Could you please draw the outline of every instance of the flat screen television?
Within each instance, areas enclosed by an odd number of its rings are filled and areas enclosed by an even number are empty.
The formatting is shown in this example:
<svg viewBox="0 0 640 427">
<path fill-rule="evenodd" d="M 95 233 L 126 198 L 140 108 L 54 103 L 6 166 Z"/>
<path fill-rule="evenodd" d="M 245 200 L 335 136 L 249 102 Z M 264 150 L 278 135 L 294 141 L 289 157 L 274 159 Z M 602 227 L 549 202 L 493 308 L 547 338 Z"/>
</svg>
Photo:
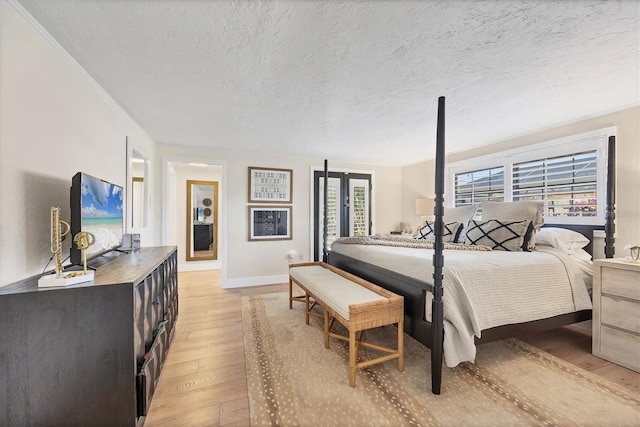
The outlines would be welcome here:
<svg viewBox="0 0 640 427">
<path fill-rule="evenodd" d="M 124 226 L 123 217 L 123 187 L 114 184 L 79 171 L 72 179 L 72 184 L 70 192 L 71 222 L 71 233 L 74 238 L 78 232 L 85 231 L 91 233 L 95 238 L 95 242 L 86 251 L 87 260 L 91 259 L 122 246 Z M 70 253 L 71 264 L 76 265 L 82 264 L 82 253 L 73 242 Z"/>
</svg>

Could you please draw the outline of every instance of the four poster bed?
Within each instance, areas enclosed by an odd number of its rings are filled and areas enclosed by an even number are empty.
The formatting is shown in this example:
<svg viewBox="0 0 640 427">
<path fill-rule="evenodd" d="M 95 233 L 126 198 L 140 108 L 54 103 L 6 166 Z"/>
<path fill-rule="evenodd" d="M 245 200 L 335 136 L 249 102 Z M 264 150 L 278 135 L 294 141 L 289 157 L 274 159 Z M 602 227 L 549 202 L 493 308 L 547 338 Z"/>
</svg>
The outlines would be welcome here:
<svg viewBox="0 0 640 427">
<path fill-rule="evenodd" d="M 476 344 L 502 339 L 526 332 L 555 328 L 591 319 L 589 255 L 594 230 L 605 230 L 605 254 L 608 258 L 614 255 L 614 182 L 615 137 L 609 137 L 608 157 L 606 226 L 566 225 L 541 228 L 533 237 L 538 239 L 536 250 L 526 251 L 533 247 L 532 231 L 541 226 L 541 202 L 514 202 L 499 204 L 483 204 L 483 215 L 501 216 L 499 212 L 510 211 L 494 222 L 508 233 L 522 226 L 521 240 L 512 240 L 525 251 L 484 250 L 484 243 L 491 233 L 481 228 L 494 220 L 481 223 L 471 220 L 458 230 L 469 236 L 481 229 L 474 247 L 462 248 L 452 244 L 449 217 L 456 208 L 444 209 L 444 96 L 438 100 L 438 113 L 435 178 L 435 221 L 432 227 L 433 242 L 375 236 L 364 238 L 342 238 L 337 240 L 328 252 L 325 244 L 323 260 L 334 266 L 374 283 L 404 297 L 405 317 L 405 332 L 431 348 L 432 393 L 440 395 L 443 354 L 449 367 L 461 362 L 474 360 Z M 527 207 L 514 213 L 525 219 L 531 216 L 530 221 L 514 221 L 513 204 L 520 208 L 523 204 Z M 327 175 L 327 164 L 325 160 L 325 180 Z"/>
</svg>

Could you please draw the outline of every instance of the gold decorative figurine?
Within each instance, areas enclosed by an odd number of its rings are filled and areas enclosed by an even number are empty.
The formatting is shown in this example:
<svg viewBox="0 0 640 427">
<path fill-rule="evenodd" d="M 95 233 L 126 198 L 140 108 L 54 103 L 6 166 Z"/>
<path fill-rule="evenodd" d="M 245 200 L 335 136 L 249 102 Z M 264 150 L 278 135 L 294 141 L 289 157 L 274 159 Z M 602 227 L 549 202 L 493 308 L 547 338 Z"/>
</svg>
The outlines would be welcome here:
<svg viewBox="0 0 640 427">
<path fill-rule="evenodd" d="M 69 223 L 60 219 L 60 208 L 55 207 L 51 207 L 51 223 L 50 227 L 51 232 L 50 247 L 51 252 L 55 254 L 55 266 L 56 278 L 60 279 L 63 278 L 62 273 L 62 239 L 71 232 Z M 65 230 L 62 230 L 63 226 Z"/>
<path fill-rule="evenodd" d="M 60 219 L 60 208 L 56 207 L 51 207 L 50 216 L 50 249 L 53 254 L 55 259 L 55 275 L 50 274 L 44 275 L 38 280 L 38 287 L 54 287 L 67 286 L 73 284 L 94 280 L 94 271 L 87 272 L 86 263 L 86 250 L 95 240 L 94 236 L 89 233 L 83 232 L 77 234 L 74 241 L 82 251 L 84 258 L 84 272 L 77 271 L 64 273 L 62 265 L 62 239 L 70 233 L 70 226 L 68 222 Z"/>
<path fill-rule="evenodd" d="M 86 251 L 89 247 L 95 243 L 95 236 L 91 233 L 84 231 L 76 234 L 73 241 L 77 248 L 81 250 L 82 254 L 83 264 L 83 270 L 85 275 L 87 274 L 87 270 Z"/>
</svg>

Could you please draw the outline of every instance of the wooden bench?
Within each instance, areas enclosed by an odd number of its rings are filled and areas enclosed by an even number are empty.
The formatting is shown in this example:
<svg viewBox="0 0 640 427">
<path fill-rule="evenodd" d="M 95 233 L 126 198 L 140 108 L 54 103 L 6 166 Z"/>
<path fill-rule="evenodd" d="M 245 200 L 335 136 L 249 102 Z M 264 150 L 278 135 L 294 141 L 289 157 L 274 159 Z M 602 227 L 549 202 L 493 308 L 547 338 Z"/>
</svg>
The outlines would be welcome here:
<svg viewBox="0 0 640 427">
<path fill-rule="evenodd" d="M 302 296 L 293 296 L 293 287 L 294 283 L 304 291 L 305 313 L 305 321 L 308 326 L 310 315 L 320 315 L 311 311 L 310 297 L 323 308 L 324 328 L 325 348 L 329 348 L 329 337 L 349 342 L 349 378 L 350 386 L 355 387 L 355 375 L 357 369 L 398 358 L 398 370 L 403 372 L 403 324 L 404 320 L 403 297 L 323 262 L 307 263 L 291 264 L 289 271 L 289 306 L 291 310 L 293 301 L 302 301 Z M 395 349 L 373 344 L 365 341 L 366 330 L 391 324 L 397 324 L 397 348 Z M 370 348 L 386 354 L 383 356 L 357 363 L 358 352 L 361 346 Z M 348 330 L 348 337 L 330 331 L 335 319 Z M 360 333 L 356 339 L 356 332 Z"/>
</svg>

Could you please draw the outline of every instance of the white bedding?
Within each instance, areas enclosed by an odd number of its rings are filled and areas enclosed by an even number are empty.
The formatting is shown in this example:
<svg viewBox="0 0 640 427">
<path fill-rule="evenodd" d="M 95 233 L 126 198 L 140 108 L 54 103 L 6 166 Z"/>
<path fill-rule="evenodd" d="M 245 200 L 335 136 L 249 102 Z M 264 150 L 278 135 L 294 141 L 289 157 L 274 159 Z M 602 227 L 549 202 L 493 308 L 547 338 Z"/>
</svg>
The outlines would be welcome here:
<svg viewBox="0 0 640 427">
<path fill-rule="evenodd" d="M 481 337 L 481 330 L 503 325 L 531 321 L 592 308 L 589 292 L 591 285 L 591 277 L 587 268 L 577 260 L 551 247 L 539 247 L 533 252 L 515 252 L 495 251 L 485 252 L 444 250 L 444 354 L 447 367 L 453 367 L 464 361 L 474 361 L 476 352 L 473 335 Z M 382 246 L 370 246 L 334 243 L 332 250 L 432 284 L 432 266 L 433 250 Z"/>
</svg>

